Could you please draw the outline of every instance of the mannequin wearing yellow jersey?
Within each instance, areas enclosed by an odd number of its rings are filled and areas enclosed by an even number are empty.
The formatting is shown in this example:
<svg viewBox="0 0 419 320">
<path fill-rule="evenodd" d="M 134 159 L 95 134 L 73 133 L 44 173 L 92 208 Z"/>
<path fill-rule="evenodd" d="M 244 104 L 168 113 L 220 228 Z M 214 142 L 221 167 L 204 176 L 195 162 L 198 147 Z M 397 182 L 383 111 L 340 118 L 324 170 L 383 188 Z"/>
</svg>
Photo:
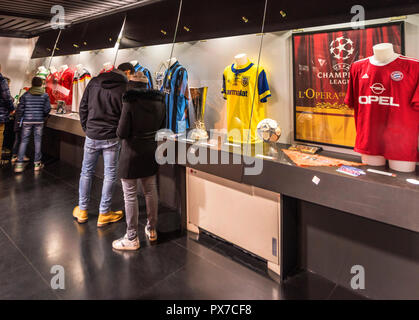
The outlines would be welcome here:
<svg viewBox="0 0 419 320">
<path fill-rule="evenodd" d="M 223 96 L 227 101 L 227 129 L 229 133 L 229 141 L 240 143 L 253 143 L 260 142 L 256 132 L 258 123 L 266 117 L 265 107 L 267 100 L 271 95 L 264 67 L 253 64 L 248 58 L 246 54 L 240 54 L 234 57 L 235 63 L 225 68 L 223 75 L 223 88 L 222 92 Z"/>
</svg>

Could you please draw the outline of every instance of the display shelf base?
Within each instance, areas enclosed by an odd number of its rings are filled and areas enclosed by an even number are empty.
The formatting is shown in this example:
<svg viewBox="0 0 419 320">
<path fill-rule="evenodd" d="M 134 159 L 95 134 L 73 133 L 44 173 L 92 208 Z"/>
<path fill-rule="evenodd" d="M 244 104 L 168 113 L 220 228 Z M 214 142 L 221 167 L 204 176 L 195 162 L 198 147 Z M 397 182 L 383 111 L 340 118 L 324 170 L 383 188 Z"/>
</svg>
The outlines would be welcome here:
<svg viewBox="0 0 419 320">
<path fill-rule="evenodd" d="M 200 233 L 200 231 L 198 227 L 199 226 L 193 225 L 195 224 L 188 223 L 187 226 L 187 230 L 193 233 L 198 234 Z"/>
<path fill-rule="evenodd" d="M 272 262 L 269 261 L 267 262 L 268 274 L 271 278 L 272 279 L 278 283 L 280 283 L 282 282 L 281 278 L 281 274 L 280 265 L 276 264 Z"/>
</svg>

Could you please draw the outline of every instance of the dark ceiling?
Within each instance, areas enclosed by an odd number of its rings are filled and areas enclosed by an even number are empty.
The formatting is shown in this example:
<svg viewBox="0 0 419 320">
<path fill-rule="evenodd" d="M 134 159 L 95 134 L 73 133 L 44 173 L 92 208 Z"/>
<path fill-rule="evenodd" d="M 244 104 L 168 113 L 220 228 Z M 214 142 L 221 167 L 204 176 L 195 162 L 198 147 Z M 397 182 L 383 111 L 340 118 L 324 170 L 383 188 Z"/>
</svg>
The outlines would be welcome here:
<svg viewBox="0 0 419 320">
<path fill-rule="evenodd" d="M 141 6 L 147 3 L 153 2 L 156 0 L 73 0 L 69 1 L 55 0 L 51 1 L 41 0 L 0 0 L 0 36 L 28 37 L 32 37 L 37 35 L 41 32 L 49 29 L 52 16 L 51 9 L 53 5 L 60 5 L 64 7 L 65 11 L 65 22 L 71 24 L 89 19 L 93 19 L 105 15 Z"/>
<path fill-rule="evenodd" d="M 125 25 L 120 48 L 130 48 L 175 42 L 185 42 L 240 35 L 298 29 L 348 22 L 353 18 L 351 7 L 358 4 L 364 7 L 366 20 L 389 17 L 394 17 L 419 13 L 419 0 L 348 0 L 337 2 L 333 0 L 298 0 L 294 1 L 284 0 L 267 0 L 266 15 L 264 20 L 265 0 L 92 0 L 54 1 L 38 0 L 0 0 L 0 36 L 21 37 L 30 37 L 39 36 L 33 55 L 34 58 L 49 56 L 53 51 L 55 55 L 65 55 L 76 54 L 82 51 L 102 49 L 114 46 L 124 21 Z M 62 5 L 65 9 L 65 29 L 60 31 L 51 29 L 51 9 L 53 5 Z"/>
<path fill-rule="evenodd" d="M 126 32 L 122 46 L 136 46 L 170 41 L 173 37 L 180 0 L 73 0 L 69 1 L 57 0 L 50 1 L 44 0 L 0 0 L 0 36 L 25 37 L 32 37 L 37 36 L 51 29 L 50 21 L 52 17 L 51 8 L 55 5 L 62 5 L 65 10 L 65 16 L 66 28 L 85 21 L 97 19 L 117 13 L 127 13 Z M 265 31 L 277 31 L 343 22 L 348 22 L 352 19 L 351 10 L 352 5 L 362 5 L 365 9 L 366 19 L 370 19 L 416 13 L 419 12 L 419 0 L 347 0 L 343 1 L 327 0 L 299 0 L 295 1 L 281 0 L 268 0 Z M 186 41 L 231 35 L 260 32 L 265 0 L 183 0 L 183 5 L 177 37 L 177 41 Z M 166 33 L 164 38 L 160 35 L 163 29 Z"/>
</svg>

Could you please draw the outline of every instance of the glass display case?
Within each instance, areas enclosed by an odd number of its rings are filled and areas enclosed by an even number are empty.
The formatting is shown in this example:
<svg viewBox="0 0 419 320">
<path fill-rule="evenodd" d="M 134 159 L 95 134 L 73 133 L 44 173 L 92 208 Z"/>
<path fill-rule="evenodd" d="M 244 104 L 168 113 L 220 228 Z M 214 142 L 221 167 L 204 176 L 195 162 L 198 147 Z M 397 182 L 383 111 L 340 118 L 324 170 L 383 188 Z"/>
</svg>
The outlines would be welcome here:
<svg viewBox="0 0 419 320">
<path fill-rule="evenodd" d="M 46 78 L 46 86 L 54 106 L 64 101 L 65 116 L 77 119 L 79 102 L 89 79 L 109 70 L 124 62 L 131 62 L 137 71 L 143 73 L 147 79 L 148 87 L 159 90 L 165 95 L 166 109 L 166 127 L 171 130 L 173 138 L 189 143 L 199 142 L 202 147 L 242 154 L 254 154 L 266 159 L 278 156 L 277 143 L 289 144 L 308 139 L 301 139 L 301 125 L 314 117 L 323 117 L 318 125 L 304 126 L 306 132 L 316 130 L 316 135 L 322 135 L 337 123 L 339 128 L 347 126 L 353 134 L 352 112 L 345 112 L 333 116 L 340 121 L 329 121 L 331 109 L 326 107 L 318 109 L 320 115 L 295 106 L 296 94 L 304 94 L 292 91 L 296 88 L 294 76 L 308 73 L 316 75 L 322 64 L 332 64 L 326 69 L 342 68 L 335 72 L 343 72 L 350 67 L 343 62 L 334 64 L 323 57 L 308 57 L 305 63 L 295 61 L 295 50 L 303 50 L 293 47 L 293 35 L 302 34 L 297 30 L 288 30 L 295 25 L 310 26 L 315 22 L 305 20 L 306 14 L 288 10 L 288 6 L 270 0 L 254 2 L 232 0 L 227 7 L 222 1 L 209 1 L 177 0 L 173 1 L 161 1 L 136 8 L 121 14 L 74 26 L 61 32 L 48 32 L 39 39 L 28 69 L 28 81 L 43 66 L 51 72 Z M 323 81 L 319 81 L 318 87 L 308 88 L 317 94 L 328 94 Z M 44 59 L 38 57 L 51 49 L 53 55 Z M 396 43 L 396 52 L 402 52 L 403 40 Z M 328 27 L 317 27 L 308 31 L 318 32 Z M 64 73 L 69 73 L 68 81 L 60 81 Z M 349 28 L 347 23 L 340 28 Z M 337 133 L 332 137 L 337 141 Z"/>
</svg>

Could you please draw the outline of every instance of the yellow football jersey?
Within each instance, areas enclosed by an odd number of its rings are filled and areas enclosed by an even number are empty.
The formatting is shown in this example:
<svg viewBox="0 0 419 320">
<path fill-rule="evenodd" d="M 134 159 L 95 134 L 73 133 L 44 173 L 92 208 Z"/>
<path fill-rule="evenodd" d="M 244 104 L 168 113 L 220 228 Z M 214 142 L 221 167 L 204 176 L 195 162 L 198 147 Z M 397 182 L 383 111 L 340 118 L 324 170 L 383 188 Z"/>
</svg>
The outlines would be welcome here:
<svg viewBox="0 0 419 320">
<path fill-rule="evenodd" d="M 242 66 L 231 65 L 225 68 L 223 75 L 223 88 L 222 92 L 223 96 L 227 101 L 227 129 L 230 135 L 228 140 L 239 143 L 248 141 L 249 130 L 250 128 L 250 142 L 253 143 L 261 141 L 257 137 L 257 126 L 259 122 L 265 118 L 265 107 L 267 100 L 271 95 L 265 71 L 260 65 L 259 68 L 249 60 L 247 64 Z M 252 111 L 252 104 L 253 106 L 253 114 Z"/>
</svg>

